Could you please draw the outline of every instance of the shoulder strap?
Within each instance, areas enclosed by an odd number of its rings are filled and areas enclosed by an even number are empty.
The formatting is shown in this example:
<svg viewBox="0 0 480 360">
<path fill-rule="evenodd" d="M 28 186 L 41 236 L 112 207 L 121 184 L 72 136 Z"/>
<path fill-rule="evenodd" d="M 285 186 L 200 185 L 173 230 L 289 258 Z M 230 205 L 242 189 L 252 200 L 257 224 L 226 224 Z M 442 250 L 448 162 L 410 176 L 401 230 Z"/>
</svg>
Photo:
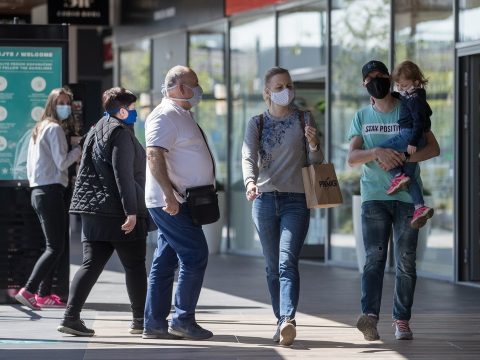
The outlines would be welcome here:
<svg viewBox="0 0 480 360">
<path fill-rule="evenodd" d="M 259 142 L 261 141 L 262 133 L 264 125 L 264 116 L 262 112 L 259 116 L 258 130 L 259 136 L 258 135 Z"/>
<path fill-rule="evenodd" d="M 212 162 L 213 171 L 214 177 L 216 180 L 216 175 L 215 162 L 214 158 L 207 141 L 204 133 L 201 127 L 200 127 L 197 122 L 197 125 L 201 133 L 205 143 L 208 151 L 210 155 Z M 216 184 L 214 184 L 214 187 L 216 187 Z"/>
<path fill-rule="evenodd" d="M 197 125 L 201 133 L 212 161 L 212 163 L 214 178 L 215 183 L 213 185 L 215 189 L 216 187 L 216 169 L 215 162 L 214 158 L 210 149 L 204 133 L 201 127 L 200 127 L 197 122 L 196 126 Z M 174 182 L 171 182 L 173 190 L 182 198 L 185 199 L 185 195 L 184 195 L 178 191 L 178 190 L 173 183 Z"/>
</svg>

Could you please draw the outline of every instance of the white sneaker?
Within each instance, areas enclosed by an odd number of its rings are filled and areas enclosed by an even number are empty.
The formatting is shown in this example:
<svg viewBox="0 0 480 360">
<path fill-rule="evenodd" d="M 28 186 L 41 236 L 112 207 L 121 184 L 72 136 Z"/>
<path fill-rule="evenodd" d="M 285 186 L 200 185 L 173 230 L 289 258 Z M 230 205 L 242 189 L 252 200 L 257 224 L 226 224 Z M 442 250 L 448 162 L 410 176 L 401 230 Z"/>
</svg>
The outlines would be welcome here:
<svg viewBox="0 0 480 360">
<path fill-rule="evenodd" d="M 288 346 L 292 345 L 296 336 L 296 328 L 294 324 L 294 319 L 285 318 L 285 320 L 281 323 L 280 328 L 280 335 L 279 344 L 281 345 Z"/>
</svg>

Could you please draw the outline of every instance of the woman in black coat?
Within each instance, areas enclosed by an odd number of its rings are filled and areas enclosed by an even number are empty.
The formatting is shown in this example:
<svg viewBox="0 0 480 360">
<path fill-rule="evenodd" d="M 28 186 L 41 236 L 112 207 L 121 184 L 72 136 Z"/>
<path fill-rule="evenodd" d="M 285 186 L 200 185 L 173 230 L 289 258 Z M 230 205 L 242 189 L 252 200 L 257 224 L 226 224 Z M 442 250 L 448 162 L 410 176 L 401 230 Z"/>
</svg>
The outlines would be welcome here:
<svg viewBox="0 0 480 360">
<path fill-rule="evenodd" d="M 146 160 L 145 151 L 133 133 L 133 125 L 137 116 L 135 108 L 136 96 L 131 92 L 123 88 L 116 87 L 106 91 L 103 95 L 103 105 L 106 111 L 104 115 L 88 133 L 85 140 L 81 162 L 76 181 L 70 209 L 70 213 L 81 214 L 82 226 L 83 263 L 76 273 L 72 281 L 66 310 L 58 331 L 78 336 L 94 336 L 94 330 L 87 328 L 80 318 L 80 313 L 91 290 L 115 249 L 126 272 L 126 284 L 133 314 L 133 319 L 129 333 L 143 333 L 143 320 L 147 283 L 145 264 L 147 225 L 148 217 L 144 197 Z"/>
</svg>

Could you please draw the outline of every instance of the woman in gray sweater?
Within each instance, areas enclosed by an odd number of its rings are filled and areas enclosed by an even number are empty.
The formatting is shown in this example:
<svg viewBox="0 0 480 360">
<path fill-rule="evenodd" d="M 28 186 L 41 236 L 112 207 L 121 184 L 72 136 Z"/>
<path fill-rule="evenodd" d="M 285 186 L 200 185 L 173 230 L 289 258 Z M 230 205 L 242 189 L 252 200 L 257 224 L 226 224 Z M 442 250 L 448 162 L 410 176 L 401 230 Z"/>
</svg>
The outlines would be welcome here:
<svg viewBox="0 0 480 360">
<path fill-rule="evenodd" d="M 323 154 L 319 147 L 319 141 L 315 124 L 310 113 L 299 110 L 292 105 L 294 95 L 293 82 L 287 69 L 275 67 L 266 72 L 263 96 L 268 108 L 265 112 L 250 119 L 247 128 L 242 149 L 242 167 L 247 200 L 253 201 L 252 216 L 261 242 L 266 264 L 267 281 L 274 313 L 277 319 L 277 327 L 273 340 L 283 345 L 291 345 L 296 337 L 295 318 L 299 295 L 299 281 L 298 263 L 300 251 L 305 240 L 309 224 L 310 212 L 307 208 L 301 172 L 307 161 L 314 163 L 323 161 Z"/>
</svg>

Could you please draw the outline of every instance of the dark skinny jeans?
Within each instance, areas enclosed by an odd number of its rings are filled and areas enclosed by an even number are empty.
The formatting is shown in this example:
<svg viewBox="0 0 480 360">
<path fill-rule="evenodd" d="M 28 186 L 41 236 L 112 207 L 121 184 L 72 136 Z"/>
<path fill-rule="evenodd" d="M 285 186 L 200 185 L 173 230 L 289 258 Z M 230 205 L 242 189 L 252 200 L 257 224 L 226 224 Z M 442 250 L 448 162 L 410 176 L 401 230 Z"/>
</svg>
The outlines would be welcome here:
<svg viewBox="0 0 480 360">
<path fill-rule="evenodd" d="M 64 202 L 65 188 L 59 184 L 52 184 L 33 188 L 31 194 L 31 203 L 39 219 L 46 243 L 46 249 L 37 261 L 25 286 L 26 290 L 32 293 L 38 292 L 40 296 L 46 296 L 51 294 L 52 277 L 55 268 L 63 254 L 65 248 L 67 215 Z"/>
</svg>

